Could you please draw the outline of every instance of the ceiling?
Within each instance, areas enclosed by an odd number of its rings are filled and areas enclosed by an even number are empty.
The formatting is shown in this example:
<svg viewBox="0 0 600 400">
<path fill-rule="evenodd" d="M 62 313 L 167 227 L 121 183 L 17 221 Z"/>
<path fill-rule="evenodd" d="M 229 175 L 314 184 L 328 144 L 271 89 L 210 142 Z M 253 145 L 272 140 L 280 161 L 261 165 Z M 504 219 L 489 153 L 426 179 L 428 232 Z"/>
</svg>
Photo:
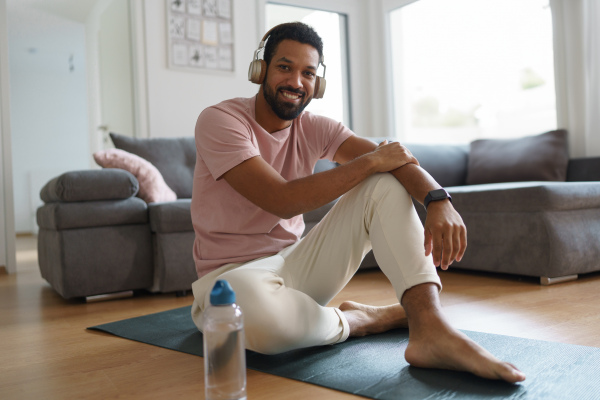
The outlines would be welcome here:
<svg viewBox="0 0 600 400">
<path fill-rule="evenodd" d="M 96 3 L 98 3 L 105 0 L 7 0 L 7 10 L 10 18 L 11 11 L 14 11 L 31 8 L 36 9 L 78 22 L 84 23 Z"/>
</svg>

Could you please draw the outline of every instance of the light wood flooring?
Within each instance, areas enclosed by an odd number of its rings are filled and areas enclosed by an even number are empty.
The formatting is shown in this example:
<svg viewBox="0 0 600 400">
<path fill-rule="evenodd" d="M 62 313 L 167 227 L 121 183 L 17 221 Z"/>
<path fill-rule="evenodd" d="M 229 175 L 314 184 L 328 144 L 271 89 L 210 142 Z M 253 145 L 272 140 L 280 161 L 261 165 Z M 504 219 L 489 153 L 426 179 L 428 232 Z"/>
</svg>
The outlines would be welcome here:
<svg viewBox="0 0 600 400">
<path fill-rule="evenodd" d="M 173 295 L 142 295 L 131 298 L 90 304 L 62 300 L 40 276 L 37 268 L 36 237 L 18 237 L 17 242 L 18 273 L 13 275 L 0 274 L 0 399 L 203 399 L 203 371 L 202 358 L 89 331 L 86 327 L 189 305 L 193 301 L 191 296 L 178 298 Z M 600 274 L 588 274 L 575 281 L 547 287 L 540 286 L 534 279 L 460 271 L 440 273 L 444 288 L 441 297 L 447 314 L 456 328 L 590 346 L 600 347 Z M 291 380 L 248 370 L 248 399 L 350 399 L 359 397 Z M 346 288 L 331 303 L 335 306 L 348 299 L 376 305 L 391 304 L 394 300 L 394 292 L 382 273 L 375 271 L 359 272 Z"/>
</svg>

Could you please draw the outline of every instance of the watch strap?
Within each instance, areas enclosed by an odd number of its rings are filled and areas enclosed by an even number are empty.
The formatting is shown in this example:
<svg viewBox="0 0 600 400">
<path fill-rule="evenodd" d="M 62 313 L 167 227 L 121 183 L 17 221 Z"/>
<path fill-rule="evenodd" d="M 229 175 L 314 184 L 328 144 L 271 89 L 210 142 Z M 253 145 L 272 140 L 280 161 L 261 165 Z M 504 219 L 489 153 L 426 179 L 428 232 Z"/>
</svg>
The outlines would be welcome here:
<svg viewBox="0 0 600 400">
<path fill-rule="evenodd" d="M 429 204 L 433 201 L 438 201 L 448 199 L 452 202 L 452 198 L 448 192 L 445 189 L 441 188 L 442 189 L 438 189 L 430 191 L 426 196 L 424 200 L 424 206 L 427 211 L 427 209 Z"/>
</svg>

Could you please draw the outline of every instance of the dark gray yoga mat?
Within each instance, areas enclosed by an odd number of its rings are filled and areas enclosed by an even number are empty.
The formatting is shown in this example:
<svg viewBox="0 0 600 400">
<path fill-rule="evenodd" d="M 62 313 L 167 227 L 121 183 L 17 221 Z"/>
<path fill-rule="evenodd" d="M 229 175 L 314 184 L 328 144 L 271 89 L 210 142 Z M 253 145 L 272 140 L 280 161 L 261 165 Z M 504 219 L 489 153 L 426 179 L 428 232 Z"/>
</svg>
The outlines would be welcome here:
<svg viewBox="0 0 600 400">
<path fill-rule="evenodd" d="M 395 330 L 387 333 L 360 338 L 352 338 L 341 344 L 298 350 L 272 356 L 247 351 L 247 364 L 248 368 L 375 399 L 557 399 L 600 399 L 600 349 L 595 348 L 468 331 L 462 331 L 497 356 L 518 366 L 527 376 L 527 381 L 514 385 L 503 382 L 486 380 L 467 373 L 410 367 L 404 359 L 403 354 L 408 341 L 408 330 Z M 195 355 L 202 356 L 202 336 L 191 319 L 189 306 L 168 311 L 96 326 L 89 328 L 137 341 Z"/>
</svg>

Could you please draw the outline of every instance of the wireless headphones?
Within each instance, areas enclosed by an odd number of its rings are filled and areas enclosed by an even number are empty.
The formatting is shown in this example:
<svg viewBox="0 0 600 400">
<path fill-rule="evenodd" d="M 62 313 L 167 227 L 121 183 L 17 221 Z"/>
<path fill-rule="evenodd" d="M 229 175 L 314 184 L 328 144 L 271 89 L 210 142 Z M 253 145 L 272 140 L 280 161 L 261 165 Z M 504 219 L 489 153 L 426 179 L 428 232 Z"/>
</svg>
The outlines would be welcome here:
<svg viewBox="0 0 600 400">
<path fill-rule="evenodd" d="M 269 30 L 263 37 L 258 48 L 254 53 L 254 58 L 249 67 L 248 76 L 248 80 L 256 84 L 262 84 L 266 75 L 267 67 L 266 61 L 258 58 L 259 52 L 265 48 L 265 44 L 272 31 L 282 25 L 277 25 Z M 323 98 L 326 86 L 325 73 L 326 69 L 323 56 L 320 56 L 319 65 L 323 65 L 323 77 L 316 76 L 313 99 L 318 99 Z"/>
</svg>

